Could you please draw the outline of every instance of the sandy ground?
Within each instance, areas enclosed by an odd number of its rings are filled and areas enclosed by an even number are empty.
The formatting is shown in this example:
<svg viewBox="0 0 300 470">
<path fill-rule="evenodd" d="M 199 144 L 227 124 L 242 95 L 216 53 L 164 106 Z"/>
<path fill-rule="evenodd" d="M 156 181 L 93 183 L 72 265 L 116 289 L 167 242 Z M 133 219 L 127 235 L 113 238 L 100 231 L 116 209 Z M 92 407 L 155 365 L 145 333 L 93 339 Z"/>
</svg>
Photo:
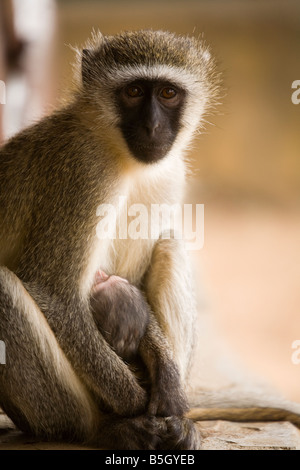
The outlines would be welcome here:
<svg viewBox="0 0 300 470">
<path fill-rule="evenodd" d="M 205 243 L 201 252 L 192 254 L 206 290 L 207 309 L 212 323 L 221 340 L 248 370 L 267 380 L 286 397 L 300 402 L 300 366 L 292 363 L 292 343 L 300 337 L 300 317 L 299 313 L 300 299 L 299 283 L 300 279 L 300 220 L 299 213 L 266 207 L 237 206 L 217 204 L 209 201 L 205 206 Z M 199 287 L 201 282 L 198 278 Z"/>
</svg>

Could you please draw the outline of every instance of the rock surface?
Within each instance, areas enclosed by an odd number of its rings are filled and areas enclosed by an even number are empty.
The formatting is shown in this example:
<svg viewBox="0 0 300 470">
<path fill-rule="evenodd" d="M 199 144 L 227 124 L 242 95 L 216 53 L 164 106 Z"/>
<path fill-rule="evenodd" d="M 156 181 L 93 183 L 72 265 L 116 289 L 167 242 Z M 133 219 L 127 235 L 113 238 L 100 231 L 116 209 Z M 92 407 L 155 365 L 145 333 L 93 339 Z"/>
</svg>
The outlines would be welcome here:
<svg viewBox="0 0 300 470">
<path fill-rule="evenodd" d="M 287 422 L 261 423 L 235 423 L 227 421 L 205 421 L 197 423 L 202 435 L 202 450 L 300 450 L 300 432 L 295 426 Z M 0 414 L 0 450 L 87 450 L 91 448 L 78 445 L 62 443 L 50 443 L 42 441 L 26 436 L 21 432 L 17 430 L 9 418 L 2 411 Z"/>
</svg>

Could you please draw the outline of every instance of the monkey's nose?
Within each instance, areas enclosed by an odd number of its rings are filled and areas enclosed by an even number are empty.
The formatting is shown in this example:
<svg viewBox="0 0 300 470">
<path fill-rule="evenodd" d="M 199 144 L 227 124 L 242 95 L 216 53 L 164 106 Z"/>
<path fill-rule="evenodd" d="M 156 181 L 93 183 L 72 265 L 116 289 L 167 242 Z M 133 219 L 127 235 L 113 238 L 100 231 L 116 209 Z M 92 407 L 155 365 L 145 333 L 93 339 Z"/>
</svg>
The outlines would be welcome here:
<svg viewBox="0 0 300 470">
<path fill-rule="evenodd" d="M 148 137 L 150 138 L 154 138 L 158 131 L 160 127 L 160 125 L 159 121 L 154 121 L 156 122 L 148 123 L 145 126 L 145 127 L 147 134 Z"/>
</svg>

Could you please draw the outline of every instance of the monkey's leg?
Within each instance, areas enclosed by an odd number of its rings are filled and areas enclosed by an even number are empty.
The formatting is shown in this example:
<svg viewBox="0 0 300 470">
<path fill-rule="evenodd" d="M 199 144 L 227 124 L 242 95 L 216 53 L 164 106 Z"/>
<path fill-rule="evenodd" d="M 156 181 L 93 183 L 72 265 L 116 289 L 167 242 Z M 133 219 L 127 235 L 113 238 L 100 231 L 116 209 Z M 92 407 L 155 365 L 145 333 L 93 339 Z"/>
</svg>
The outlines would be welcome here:
<svg viewBox="0 0 300 470">
<path fill-rule="evenodd" d="M 200 448 L 200 436 L 199 432 L 190 419 L 184 418 L 183 415 L 188 409 L 188 403 L 182 386 L 178 369 L 170 354 L 170 347 L 159 326 L 154 316 L 151 313 L 149 324 L 145 334 L 140 343 L 139 352 L 148 370 L 150 378 L 150 400 L 148 410 L 149 415 L 165 417 L 168 427 L 174 435 L 175 439 L 173 440 L 166 439 L 166 442 L 172 442 L 171 447 L 165 447 L 167 449 L 171 448 L 184 450 L 191 449 L 196 450 Z M 157 447 L 162 449 L 163 447 Z"/>
<path fill-rule="evenodd" d="M 78 378 L 57 341 L 44 316 L 19 279 L 6 268 L 0 268 L 0 337 L 6 348 L 6 364 L 0 365 L 0 405 L 20 429 L 42 438 L 54 440 L 69 439 L 88 442 L 101 448 L 118 449 L 191 449 L 197 446 L 197 436 L 190 431 L 191 421 L 141 416 L 134 418 L 121 417 L 110 413 L 103 414 L 94 403 L 82 382 Z"/>
<path fill-rule="evenodd" d="M 195 335 L 196 310 L 192 287 L 192 278 L 186 252 L 182 240 L 170 239 L 159 239 L 154 248 L 149 269 L 146 274 L 144 287 L 147 298 L 158 322 L 170 345 L 173 358 L 178 367 L 183 384 L 186 378 L 189 368 L 194 345 Z"/>
<path fill-rule="evenodd" d="M 0 339 L 5 342 L 6 354 L 6 364 L 0 365 L 0 404 L 17 426 L 22 430 L 43 437 L 51 439 L 59 439 L 63 438 L 84 440 L 91 437 L 97 427 L 98 413 L 86 389 L 77 377 L 57 342 L 45 318 L 18 278 L 6 268 L 0 268 Z"/>
</svg>

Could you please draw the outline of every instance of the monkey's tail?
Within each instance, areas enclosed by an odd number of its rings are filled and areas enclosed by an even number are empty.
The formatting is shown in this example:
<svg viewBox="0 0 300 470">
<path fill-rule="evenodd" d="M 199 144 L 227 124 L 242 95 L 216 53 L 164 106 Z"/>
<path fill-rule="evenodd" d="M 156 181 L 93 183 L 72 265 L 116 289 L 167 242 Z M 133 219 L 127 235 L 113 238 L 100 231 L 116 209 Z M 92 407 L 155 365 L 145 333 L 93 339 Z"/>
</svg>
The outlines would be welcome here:
<svg viewBox="0 0 300 470">
<path fill-rule="evenodd" d="M 219 408 L 209 409 L 194 407 L 185 415 L 194 421 L 217 420 L 225 420 L 239 422 L 250 422 L 273 421 L 289 421 L 300 428 L 300 415 L 294 413 L 284 409 L 267 407 L 265 408 L 260 407 L 238 408 Z"/>
<path fill-rule="evenodd" d="M 255 392 L 239 390 L 232 388 L 215 391 L 199 391 L 189 400 L 191 408 L 186 416 L 194 421 L 215 420 L 226 420 L 240 422 L 279 421 L 288 421 L 300 428 L 300 404 L 286 400 L 263 391 Z"/>
</svg>

